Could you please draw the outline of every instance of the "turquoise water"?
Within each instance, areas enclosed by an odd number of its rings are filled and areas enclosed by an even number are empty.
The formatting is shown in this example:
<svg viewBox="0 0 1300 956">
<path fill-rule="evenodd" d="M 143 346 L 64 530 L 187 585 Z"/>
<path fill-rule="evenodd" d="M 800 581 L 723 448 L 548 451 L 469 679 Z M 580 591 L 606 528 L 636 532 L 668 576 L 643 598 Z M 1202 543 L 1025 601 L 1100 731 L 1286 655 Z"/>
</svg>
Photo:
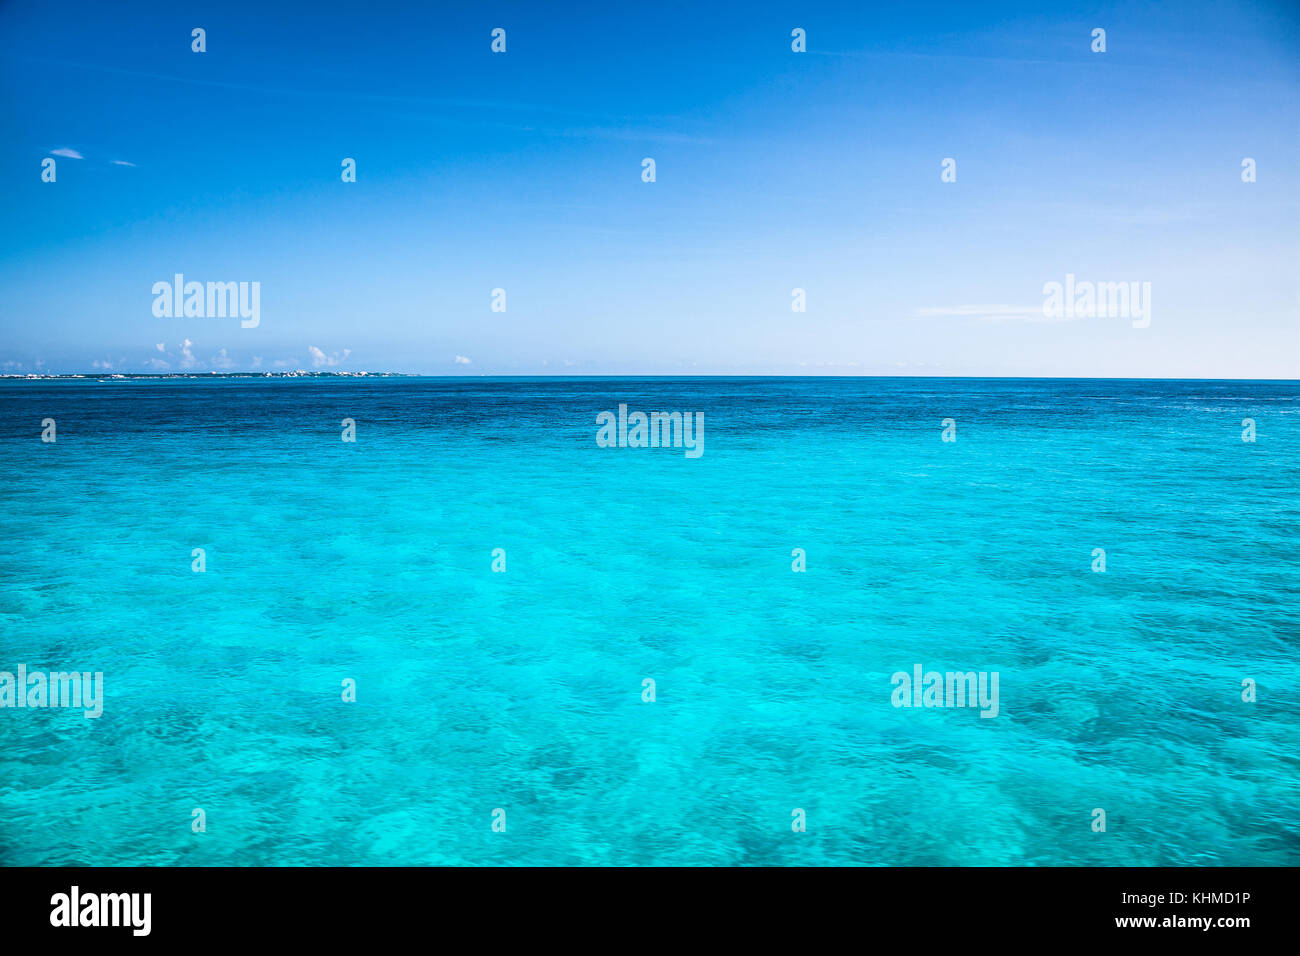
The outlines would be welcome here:
<svg viewBox="0 0 1300 956">
<path fill-rule="evenodd" d="M 471 380 L 463 378 L 0 382 L 0 669 L 103 671 L 103 717 L 56 709 L 0 709 L 0 862 L 7 864 L 1300 864 L 1300 548 L 1300 387 L 1298 383 L 891 379 Z M 706 450 L 596 447 L 595 415 L 619 407 L 704 412 Z M 927 669 L 999 672 L 999 716 L 954 708 L 893 708 L 891 673 Z M 39 440 L 45 417 L 57 420 L 57 444 Z M 357 420 L 357 442 L 340 441 L 342 418 Z M 941 419 L 956 419 L 957 442 L 941 442 Z M 190 832 L 193 808 L 207 812 L 207 833 Z M 791 832 L 792 809 L 807 811 L 807 833 Z M 792 548 L 806 550 L 807 572 L 791 572 Z M 1242 702 L 1242 679 L 1258 681 L 1257 702 Z M 492 549 L 506 549 L 506 573 L 492 573 Z M 1245 417 L 1257 421 L 1257 442 L 1240 440 Z M 191 549 L 202 547 L 207 572 L 191 571 Z M 341 700 L 343 679 L 357 681 L 356 703 Z M 1106 573 L 1090 570 L 1096 547 L 1106 549 Z M 1096 807 L 1107 810 L 1106 833 L 1090 828 Z M 506 810 L 506 832 L 491 830 L 493 809 Z M 656 681 L 656 701 L 642 702 L 642 679 Z"/>
</svg>

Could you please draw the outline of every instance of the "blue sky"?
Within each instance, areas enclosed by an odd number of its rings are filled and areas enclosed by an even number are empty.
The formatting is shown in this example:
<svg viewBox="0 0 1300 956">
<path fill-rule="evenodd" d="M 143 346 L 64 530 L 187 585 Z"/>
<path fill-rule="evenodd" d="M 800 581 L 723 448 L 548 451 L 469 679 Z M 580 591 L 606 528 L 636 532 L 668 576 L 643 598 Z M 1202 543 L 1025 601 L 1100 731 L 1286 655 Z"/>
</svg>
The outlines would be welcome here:
<svg viewBox="0 0 1300 956">
<path fill-rule="evenodd" d="M 1295 3 L 933 4 L 875 9 L 865 4 L 324 4 L 288 14 L 269 4 L 34 3 L 0 3 L 0 171 L 7 185 L 0 213 L 0 371 L 367 369 L 443 374 L 913 374 L 1294 378 L 1300 375 L 1300 16 Z M 188 280 L 260 282 L 260 325 L 245 330 L 232 318 L 156 318 L 151 287 L 180 271 Z M 1045 282 L 1079 280 L 1151 282 L 1150 327 L 1119 318 L 1042 319 Z M 57 182 L 41 182 L 41 160 L 55 154 Z M 492 28 L 507 30 L 507 53 L 490 52 Z M 808 53 L 790 51 L 792 28 L 806 29 Z M 340 181 L 342 158 L 356 158 L 357 183 Z M 207 53 L 191 52 L 192 28 L 206 29 Z M 957 182 L 940 182 L 944 158 L 957 160 Z M 1090 51 L 1093 28 L 1106 29 L 1107 52 Z M 1256 160 L 1257 182 L 1241 182 L 1242 158 Z M 490 311 L 492 289 L 506 289 L 507 311 Z M 794 287 L 806 289 L 807 312 L 791 312 Z M 642 158 L 655 158 L 657 181 L 641 181 Z"/>
</svg>

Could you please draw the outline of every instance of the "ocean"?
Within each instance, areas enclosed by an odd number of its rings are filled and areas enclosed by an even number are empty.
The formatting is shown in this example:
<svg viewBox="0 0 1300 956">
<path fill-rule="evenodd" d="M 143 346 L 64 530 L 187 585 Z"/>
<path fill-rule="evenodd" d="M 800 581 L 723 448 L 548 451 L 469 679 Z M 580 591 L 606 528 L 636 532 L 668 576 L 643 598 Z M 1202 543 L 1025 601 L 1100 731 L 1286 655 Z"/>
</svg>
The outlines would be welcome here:
<svg viewBox="0 0 1300 956">
<path fill-rule="evenodd" d="M 8 865 L 1300 865 L 1300 382 L 877 378 L 205 378 L 0 381 L 0 671 L 102 672 L 102 716 L 57 707 L 0 707 L 0 863 Z M 675 447 L 600 447 L 596 416 L 619 409 L 703 413 L 702 454 Z M 898 705 L 894 675 L 917 669 L 998 675 L 998 708 Z"/>
</svg>

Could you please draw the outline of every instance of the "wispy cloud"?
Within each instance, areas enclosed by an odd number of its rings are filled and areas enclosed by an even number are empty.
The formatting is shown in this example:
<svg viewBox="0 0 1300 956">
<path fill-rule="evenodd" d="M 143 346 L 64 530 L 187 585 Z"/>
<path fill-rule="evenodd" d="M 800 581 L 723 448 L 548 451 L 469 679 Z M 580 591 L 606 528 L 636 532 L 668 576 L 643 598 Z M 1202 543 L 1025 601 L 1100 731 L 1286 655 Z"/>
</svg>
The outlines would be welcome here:
<svg viewBox="0 0 1300 956">
<path fill-rule="evenodd" d="M 128 161 L 120 160 L 113 160 L 110 162 L 114 165 L 129 167 L 135 168 L 136 164 Z"/>
<path fill-rule="evenodd" d="M 51 155 L 81 160 L 85 158 L 79 152 L 73 149 L 67 147 L 54 149 L 50 151 Z"/>
<path fill-rule="evenodd" d="M 472 360 L 468 357 L 460 355 L 456 355 L 454 359 L 455 363 L 459 365 L 468 365 L 472 363 Z"/>
<path fill-rule="evenodd" d="M 1030 306 L 999 304 L 965 304 L 953 306 L 917 308 L 912 317 L 917 319 L 940 318 L 968 318 L 983 322 L 1051 322 L 1070 321 L 1068 319 L 1045 316 L 1042 304 Z"/>
<path fill-rule="evenodd" d="M 246 91 L 260 96 L 271 95 L 297 96 L 324 99 L 334 103 L 343 98 L 366 102 L 384 102 L 441 108 L 460 108 L 467 111 L 500 110 L 535 116 L 540 113 L 588 119 L 616 124 L 616 128 L 622 128 L 621 117 L 555 105 L 539 100 L 496 99 L 435 97 L 386 91 L 376 92 L 352 88 L 354 78 L 350 75 L 315 69 L 314 74 L 333 78 L 337 84 L 332 86 L 315 83 L 296 88 L 235 82 L 128 69 L 47 57 L 19 57 L 20 61 L 46 64 L 63 68 L 84 70 L 199 86 Z"/>
</svg>

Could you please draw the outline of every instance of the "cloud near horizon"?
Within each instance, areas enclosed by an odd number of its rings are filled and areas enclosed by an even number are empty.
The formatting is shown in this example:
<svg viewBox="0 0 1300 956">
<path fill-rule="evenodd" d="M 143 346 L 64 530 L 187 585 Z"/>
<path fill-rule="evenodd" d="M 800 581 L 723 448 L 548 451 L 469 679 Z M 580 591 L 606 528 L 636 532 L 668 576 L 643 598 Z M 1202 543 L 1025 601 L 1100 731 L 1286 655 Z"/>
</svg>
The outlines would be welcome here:
<svg viewBox="0 0 1300 956">
<path fill-rule="evenodd" d="M 311 345 L 308 349 L 311 359 L 311 363 L 313 367 L 332 366 L 336 365 L 341 361 L 346 359 L 351 353 L 351 349 L 343 349 L 341 353 L 337 352 L 327 354 L 317 346 Z"/>
</svg>

